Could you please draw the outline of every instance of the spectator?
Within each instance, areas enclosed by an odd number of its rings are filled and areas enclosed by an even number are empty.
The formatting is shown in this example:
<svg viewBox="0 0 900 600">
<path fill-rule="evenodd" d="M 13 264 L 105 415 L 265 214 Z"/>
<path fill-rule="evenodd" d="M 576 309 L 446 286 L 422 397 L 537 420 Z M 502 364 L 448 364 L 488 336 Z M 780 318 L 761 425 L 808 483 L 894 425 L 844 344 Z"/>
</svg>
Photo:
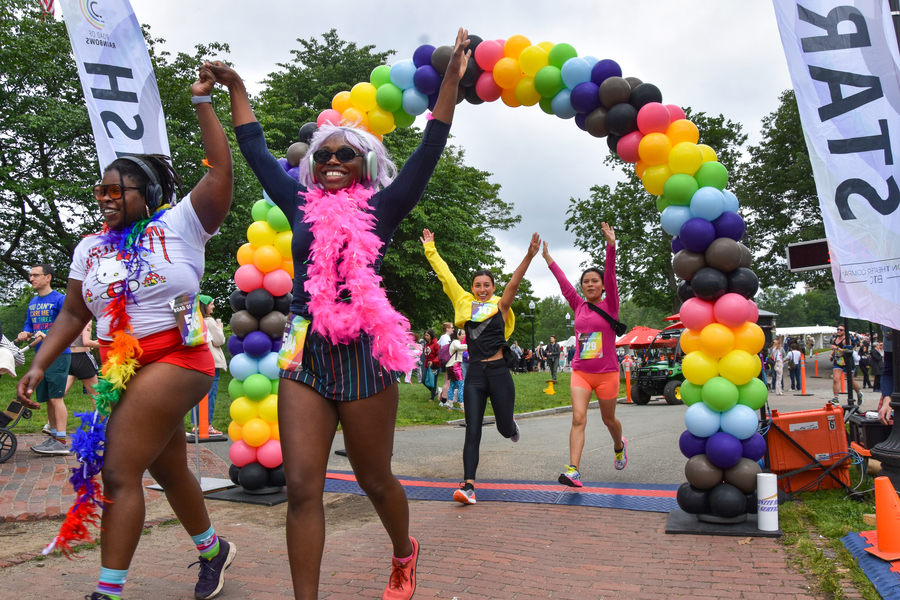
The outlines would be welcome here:
<svg viewBox="0 0 900 600">
<path fill-rule="evenodd" d="M 212 316 L 214 308 L 214 300 L 209 296 L 202 294 L 198 296 L 204 316 L 204 320 L 209 332 L 209 338 L 208 345 L 213 356 L 215 368 L 213 380 L 208 395 L 208 435 L 224 435 L 218 430 L 213 426 L 213 421 L 219 381 L 220 381 L 220 370 L 227 370 L 227 364 L 221 346 L 225 344 L 224 330 L 222 321 Z M 197 423 L 199 419 L 199 405 L 191 410 L 191 421 L 193 425 L 193 433 L 197 434 Z"/>
<path fill-rule="evenodd" d="M 870 361 L 873 378 L 873 392 L 881 392 L 881 381 L 883 370 L 884 360 L 882 346 L 881 342 L 875 342 L 872 346 L 872 350 L 870 354 Z"/>
<path fill-rule="evenodd" d="M 843 324 L 837 327 L 836 334 L 831 338 L 830 345 L 832 350 L 831 357 L 833 368 L 833 397 L 832 402 L 838 404 L 839 400 L 841 375 L 845 373 L 849 379 L 848 386 L 852 385 L 852 387 L 857 394 L 858 403 L 862 404 L 862 395 L 857 384 L 853 378 L 853 372 L 846 373 L 846 367 L 845 358 L 843 352 L 844 346 L 850 345 Z"/>
<path fill-rule="evenodd" d="M 770 356 L 774 362 L 773 367 L 774 372 L 773 381 L 773 386 L 776 395 L 784 395 L 783 388 L 783 372 L 785 360 L 786 357 L 782 348 L 780 339 L 775 339 L 773 342 L 773 346 L 770 352 Z"/>
<path fill-rule="evenodd" d="M 799 348 L 799 344 L 795 341 L 790 344 L 790 350 L 788 353 L 788 366 L 791 385 L 791 391 L 798 391 L 801 389 L 800 370 L 801 361 L 805 359 Z"/>
<path fill-rule="evenodd" d="M 92 397 L 95 393 L 94 387 L 98 381 L 98 366 L 90 349 L 95 348 L 100 348 L 100 343 L 92 338 L 92 321 L 88 321 L 80 336 L 76 338 L 70 346 L 71 356 L 71 362 L 65 389 L 66 395 L 76 380 L 80 380 L 88 394 Z M 44 428 L 45 432 L 49 430 L 49 423 Z"/>
<path fill-rule="evenodd" d="M 441 389 L 440 398 L 440 404 L 446 404 L 448 396 L 450 384 L 450 380 L 446 373 L 446 365 L 439 363 L 439 370 L 445 375 Z M 439 349 L 449 345 L 451 340 L 451 334 L 454 329 L 454 325 L 449 322 L 444 322 L 442 326 L 443 335 L 438 340 Z"/>
<path fill-rule="evenodd" d="M 434 336 L 434 331 L 430 329 L 424 332 L 423 341 L 423 377 L 422 382 L 431 393 L 429 402 L 433 402 L 437 391 L 437 375 L 440 369 L 440 364 L 438 356 L 439 352 L 439 346 Z M 429 387 L 429 378 L 432 381 Z"/>
<path fill-rule="evenodd" d="M 453 410 L 454 396 L 454 391 L 459 410 L 464 410 L 464 395 L 463 353 L 467 351 L 467 345 L 460 340 L 458 332 L 451 330 L 450 355 L 450 359 L 447 364 L 446 369 L 446 374 L 447 378 L 450 382 L 450 387 L 448 391 L 447 404 L 446 408 Z"/>
<path fill-rule="evenodd" d="M 857 350 L 859 357 L 858 367 L 863 377 L 863 382 L 862 389 L 870 388 L 870 389 L 874 387 L 870 378 L 869 367 L 870 369 L 870 353 L 868 349 L 868 343 L 864 341 Z"/>
<path fill-rule="evenodd" d="M 561 351 L 561 347 L 557 342 L 556 335 L 550 335 L 550 343 L 546 348 L 546 353 L 552 380 L 557 382 L 557 373 Z"/>
</svg>

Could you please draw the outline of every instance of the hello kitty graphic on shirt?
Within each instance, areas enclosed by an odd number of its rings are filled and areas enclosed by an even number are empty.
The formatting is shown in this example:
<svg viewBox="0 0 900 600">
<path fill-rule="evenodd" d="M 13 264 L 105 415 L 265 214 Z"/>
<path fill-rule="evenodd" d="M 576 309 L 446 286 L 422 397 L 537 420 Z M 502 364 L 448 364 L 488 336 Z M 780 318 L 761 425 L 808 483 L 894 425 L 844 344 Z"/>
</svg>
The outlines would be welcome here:
<svg viewBox="0 0 900 600">
<path fill-rule="evenodd" d="M 105 299 L 109 299 L 117 297 L 123 294 L 127 290 L 133 292 L 140 287 L 140 283 L 133 280 L 127 280 L 128 271 L 124 262 L 120 261 L 116 255 L 110 255 L 97 258 L 97 267 L 94 272 L 94 276 L 97 282 L 106 286 L 106 290 L 101 294 L 101 298 Z"/>
</svg>

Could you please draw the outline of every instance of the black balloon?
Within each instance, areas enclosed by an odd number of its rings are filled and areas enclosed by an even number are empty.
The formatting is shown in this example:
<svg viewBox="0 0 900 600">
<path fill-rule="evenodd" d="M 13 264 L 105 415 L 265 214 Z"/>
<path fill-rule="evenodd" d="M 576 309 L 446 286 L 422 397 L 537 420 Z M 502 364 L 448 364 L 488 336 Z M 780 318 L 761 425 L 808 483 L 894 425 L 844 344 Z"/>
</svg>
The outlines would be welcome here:
<svg viewBox="0 0 900 600">
<path fill-rule="evenodd" d="M 630 104 L 624 102 L 611 107 L 608 112 L 606 119 L 607 127 L 612 134 L 621 137 L 636 130 L 637 126 L 636 120 L 637 116 L 637 109 Z"/>
<path fill-rule="evenodd" d="M 466 50 L 467 52 L 471 52 L 472 57 L 473 56 L 479 44 L 483 42 L 483 40 L 480 36 L 469 34 L 468 39 L 470 43 Z"/>
<path fill-rule="evenodd" d="M 679 284 L 677 292 L 677 296 L 680 302 L 683 303 L 689 299 L 695 297 L 695 294 L 689 281 L 683 281 Z"/>
<path fill-rule="evenodd" d="M 233 464 L 229 466 L 229 479 L 236 485 L 240 485 L 239 476 L 240 468 Z"/>
<path fill-rule="evenodd" d="M 317 131 L 317 124 L 314 122 L 309 122 L 301 126 L 299 130 L 299 136 L 298 134 L 299 141 L 310 145 L 312 138 L 313 134 Z"/>
<path fill-rule="evenodd" d="M 757 492 L 755 489 L 754 491 L 746 495 L 746 512 L 750 514 L 758 514 L 758 499 Z"/>
<path fill-rule="evenodd" d="M 247 309 L 246 308 L 245 300 L 246 302 L 247 293 L 242 291 L 238 289 L 231 294 L 229 298 L 229 303 L 231 307 L 234 312 L 235 312 Z"/>
<path fill-rule="evenodd" d="M 634 87 L 629 101 L 638 111 L 645 105 L 652 102 L 662 103 L 662 93 L 655 85 L 648 83 L 642 83 Z"/>
<path fill-rule="evenodd" d="M 622 138 L 619 136 L 611 133 L 606 136 L 607 140 L 608 148 L 612 154 L 617 155 L 617 147 L 618 141 Z"/>
<path fill-rule="evenodd" d="M 267 480 L 267 476 L 266 469 L 260 464 L 255 462 L 248 464 L 241 468 L 238 478 L 241 486 L 248 490 L 256 490 L 265 487 Z"/>
<path fill-rule="evenodd" d="M 292 300 L 292 293 L 286 293 L 288 294 L 274 298 L 274 305 L 273 309 L 284 314 L 288 314 Z"/>
<path fill-rule="evenodd" d="M 723 518 L 734 518 L 746 513 L 746 506 L 747 502 L 746 495 L 735 486 L 725 483 L 721 483 L 711 490 L 709 496 L 709 503 L 711 512 L 716 515 Z"/>
<path fill-rule="evenodd" d="M 607 108 L 599 107 L 585 116 L 585 128 L 592 136 L 601 138 L 610 134 L 606 124 Z"/>
<path fill-rule="evenodd" d="M 685 512 L 689 514 L 703 514 L 709 512 L 709 491 L 696 488 L 685 482 L 679 488 L 677 492 L 676 499 L 679 507 Z"/>
<path fill-rule="evenodd" d="M 435 49 L 431 57 L 431 66 L 443 77 L 449 64 L 453 51 L 453 47 L 449 46 L 440 46 Z"/>
<path fill-rule="evenodd" d="M 479 105 L 485 102 L 477 95 L 475 85 L 467 88 L 462 88 L 466 90 L 465 96 L 465 100 L 474 105 Z M 474 61 L 470 61 L 470 65 L 471 63 Z"/>
<path fill-rule="evenodd" d="M 469 59 L 466 70 L 463 76 L 460 80 L 460 84 L 466 87 L 474 86 L 477 81 L 484 70 L 479 67 L 476 61 Z"/>
<path fill-rule="evenodd" d="M 281 465 L 273 469 L 268 469 L 267 485 L 273 487 L 282 487 L 286 485 L 284 469 L 283 465 Z"/>
<path fill-rule="evenodd" d="M 246 300 L 246 310 L 258 319 L 263 317 L 273 310 L 275 302 L 273 296 L 269 292 L 262 288 L 258 288 L 248 293 Z"/>
<path fill-rule="evenodd" d="M 725 294 L 728 287 L 728 278 L 720 271 L 711 267 L 706 267 L 696 272 L 691 281 L 691 286 L 696 296 L 701 299 L 713 302 Z"/>
<path fill-rule="evenodd" d="M 737 293 L 748 299 L 752 299 L 759 289 L 759 280 L 755 273 L 749 268 L 740 267 L 727 274 L 727 291 Z"/>
</svg>

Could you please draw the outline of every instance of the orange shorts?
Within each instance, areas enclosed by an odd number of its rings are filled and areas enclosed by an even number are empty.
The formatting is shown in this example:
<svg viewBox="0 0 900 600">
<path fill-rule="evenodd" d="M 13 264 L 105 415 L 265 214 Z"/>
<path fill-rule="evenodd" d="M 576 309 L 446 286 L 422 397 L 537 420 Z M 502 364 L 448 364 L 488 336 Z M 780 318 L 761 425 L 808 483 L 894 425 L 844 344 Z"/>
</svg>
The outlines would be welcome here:
<svg viewBox="0 0 900 600">
<path fill-rule="evenodd" d="M 619 389 L 619 372 L 595 373 L 590 373 L 574 370 L 573 369 L 570 386 L 581 388 L 593 391 L 596 395 L 598 399 L 604 400 L 617 398 Z"/>
<path fill-rule="evenodd" d="M 215 367 L 213 357 L 207 344 L 196 346 L 184 346 L 181 335 L 178 329 L 172 329 L 153 334 L 139 339 L 142 354 L 138 358 L 139 365 L 144 366 L 154 363 L 169 363 L 187 369 L 198 371 L 211 376 L 215 376 Z M 106 362 L 110 344 L 107 340 L 100 340 L 100 353 L 102 362 Z"/>
</svg>

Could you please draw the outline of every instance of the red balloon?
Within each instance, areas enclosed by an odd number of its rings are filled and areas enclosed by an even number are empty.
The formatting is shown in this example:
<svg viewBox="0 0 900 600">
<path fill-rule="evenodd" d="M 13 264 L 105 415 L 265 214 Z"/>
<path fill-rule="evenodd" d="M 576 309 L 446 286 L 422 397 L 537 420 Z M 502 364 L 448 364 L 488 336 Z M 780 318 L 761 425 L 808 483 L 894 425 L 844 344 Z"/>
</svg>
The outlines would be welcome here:
<svg viewBox="0 0 900 600">
<path fill-rule="evenodd" d="M 634 131 L 620 138 L 617 144 L 617 152 L 620 158 L 624 161 L 632 164 L 637 163 L 640 158 L 638 150 L 640 143 L 644 136 L 640 131 Z"/>
<path fill-rule="evenodd" d="M 254 264 L 248 264 L 239 267 L 235 273 L 234 278 L 236 284 L 239 289 L 244 292 L 248 292 L 263 287 L 264 275 Z"/>
<path fill-rule="evenodd" d="M 321 112 L 317 118 L 316 122 L 318 127 L 322 127 L 323 123 L 327 122 L 334 125 L 339 125 L 343 116 L 337 110 L 331 109 L 326 109 Z"/>
<path fill-rule="evenodd" d="M 293 281 L 285 270 L 277 269 L 266 274 L 263 281 L 262 286 L 267 291 L 276 297 L 284 295 L 293 290 Z"/>
<path fill-rule="evenodd" d="M 748 300 L 748 305 L 749 311 L 747 320 L 752 323 L 757 323 L 759 318 L 759 310 L 757 305 L 753 300 Z"/>
<path fill-rule="evenodd" d="M 637 124 L 639 131 L 645 135 L 652 133 L 665 133 L 670 123 L 671 119 L 670 113 L 667 107 L 657 102 L 650 102 L 642 107 L 639 111 L 637 117 Z"/>
<path fill-rule="evenodd" d="M 701 331 L 708 325 L 715 321 L 714 308 L 713 303 L 705 301 L 695 297 L 688 300 L 681 306 L 680 316 L 682 323 L 689 329 L 695 331 Z"/>
<path fill-rule="evenodd" d="M 229 450 L 229 458 L 234 465 L 238 467 L 242 467 L 257 460 L 257 448 L 250 446 L 242 440 L 233 443 Z"/>
<path fill-rule="evenodd" d="M 487 71 L 492 70 L 497 61 L 504 57 L 503 43 L 496 41 L 483 41 L 477 47 L 474 54 L 474 57 L 479 67 Z"/>
<path fill-rule="evenodd" d="M 486 102 L 493 102 L 500 98 L 503 90 L 495 81 L 491 71 L 484 71 L 479 77 L 475 85 L 475 89 L 477 96 Z"/>
<path fill-rule="evenodd" d="M 670 117 L 670 122 L 674 122 L 678 120 L 687 119 L 686 115 L 682 108 L 676 105 L 671 104 L 665 105 Z"/>
<path fill-rule="evenodd" d="M 283 461 L 280 441 L 274 439 L 270 439 L 257 449 L 257 459 L 260 464 L 267 468 L 276 468 L 281 465 Z"/>
<path fill-rule="evenodd" d="M 748 304 L 748 300 L 739 294 L 735 293 L 727 293 L 715 301 L 714 313 L 716 320 L 720 323 L 728 327 L 735 328 L 739 327 L 748 321 L 750 310 Z"/>
</svg>

